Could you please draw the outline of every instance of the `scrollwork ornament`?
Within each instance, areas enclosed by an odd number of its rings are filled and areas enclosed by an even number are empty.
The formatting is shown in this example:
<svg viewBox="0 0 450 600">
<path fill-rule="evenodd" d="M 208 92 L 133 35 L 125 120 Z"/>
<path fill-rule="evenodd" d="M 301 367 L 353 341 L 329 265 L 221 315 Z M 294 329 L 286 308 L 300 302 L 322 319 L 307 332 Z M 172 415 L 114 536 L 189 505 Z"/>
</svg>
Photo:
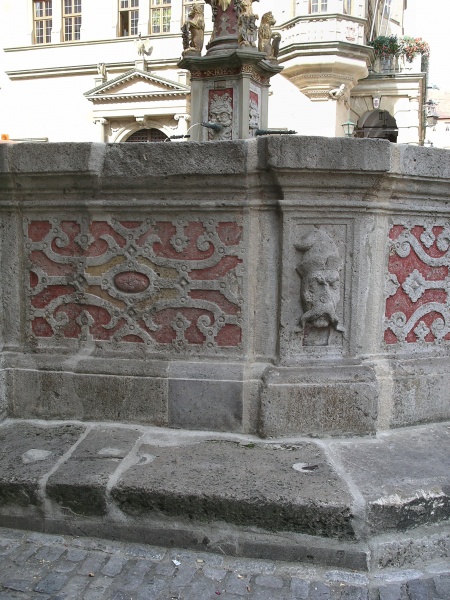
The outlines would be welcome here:
<svg viewBox="0 0 450 600">
<path fill-rule="evenodd" d="M 436 239 L 432 229 L 432 226 L 427 226 L 422 234 L 421 233 L 420 239 L 425 246 L 429 249 L 432 246 Z"/>
<path fill-rule="evenodd" d="M 389 273 L 385 284 L 385 289 L 387 297 L 393 296 L 397 291 L 400 286 L 400 284 L 396 275 L 394 274 Z"/>
<path fill-rule="evenodd" d="M 426 336 L 430 333 L 430 329 L 427 327 L 423 321 L 420 321 L 416 328 L 414 329 L 414 333 L 416 334 L 418 341 L 422 342 L 426 342 L 425 341 Z"/>
<path fill-rule="evenodd" d="M 392 246 L 394 250 L 399 256 L 403 258 L 407 257 L 410 253 L 411 249 L 410 240 L 409 234 L 403 234 L 394 242 L 392 242 Z"/>
<path fill-rule="evenodd" d="M 243 260 L 240 219 L 236 220 L 228 216 L 224 221 L 208 217 L 196 221 L 189 218 L 165 219 L 161 217 L 136 221 L 122 221 L 116 218 L 99 221 L 71 218 L 26 221 L 24 225 L 26 264 L 29 270 L 27 289 L 27 315 L 31 337 L 42 346 L 47 342 L 65 344 L 95 342 L 110 343 L 114 347 L 125 342 L 135 347 L 163 350 L 173 345 L 178 351 L 221 352 L 228 348 L 240 349 L 243 328 L 236 318 L 241 314 L 242 290 L 235 285 L 236 273 Z M 185 324 L 177 328 L 180 314 Z"/>
<path fill-rule="evenodd" d="M 446 227 L 445 227 L 441 234 L 438 236 L 437 241 L 437 245 L 438 249 L 444 252 L 445 252 L 449 249 L 450 245 L 450 228 Z"/>
</svg>

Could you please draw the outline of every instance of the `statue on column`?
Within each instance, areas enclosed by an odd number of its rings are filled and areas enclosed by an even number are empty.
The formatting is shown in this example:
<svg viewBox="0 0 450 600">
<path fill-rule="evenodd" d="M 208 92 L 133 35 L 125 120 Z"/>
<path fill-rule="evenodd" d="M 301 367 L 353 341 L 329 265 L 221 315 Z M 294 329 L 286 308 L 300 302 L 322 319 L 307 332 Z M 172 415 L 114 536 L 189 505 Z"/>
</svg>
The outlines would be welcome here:
<svg viewBox="0 0 450 600">
<path fill-rule="evenodd" d="M 271 28 L 277 23 L 271 12 L 267 12 L 262 17 L 258 35 L 258 48 L 259 52 L 264 52 L 269 60 L 278 58 L 279 48 L 281 39 L 281 35 L 277 32 L 273 33 Z"/>
<path fill-rule="evenodd" d="M 203 48 L 205 23 L 204 18 L 204 9 L 203 5 L 197 4 L 193 4 L 188 14 L 188 18 L 182 27 L 183 51 L 183 56 L 190 54 L 200 54 Z"/>
</svg>

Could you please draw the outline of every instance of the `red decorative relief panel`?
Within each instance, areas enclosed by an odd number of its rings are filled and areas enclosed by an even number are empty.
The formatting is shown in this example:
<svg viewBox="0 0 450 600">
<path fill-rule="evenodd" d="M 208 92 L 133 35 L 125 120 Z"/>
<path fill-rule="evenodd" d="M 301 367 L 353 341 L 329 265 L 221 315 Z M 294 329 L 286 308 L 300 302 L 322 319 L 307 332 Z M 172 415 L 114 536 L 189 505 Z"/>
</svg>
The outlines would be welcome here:
<svg viewBox="0 0 450 600">
<path fill-rule="evenodd" d="M 385 340 L 386 344 L 405 343 L 441 343 L 450 340 L 450 278 L 449 274 L 450 258 L 450 223 L 432 223 L 424 220 L 421 224 L 394 224 L 390 231 L 390 255 L 386 287 Z"/>
<path fill-rule="evenodd" d="M 53 341 L 74 338 L 82 341 L 127 342 L 163 349 L 173 345 L 177 349 L 203 349 L 207 351 L 228 347 L 240 347 L 242 336 L 241 326 L 243 253 L 242 240 L 242 225 L 235 221 L 210 219 L 197 221 L 191 219 L 130 221 L 107 220 L 90 222 L 84 219 L 52 219 L 46 220 L 27 220 L 25 224 L 26 247 L 28 260 L 28 317 L 31 337 L 40 340 L 49 339 Z"/>
</svg>

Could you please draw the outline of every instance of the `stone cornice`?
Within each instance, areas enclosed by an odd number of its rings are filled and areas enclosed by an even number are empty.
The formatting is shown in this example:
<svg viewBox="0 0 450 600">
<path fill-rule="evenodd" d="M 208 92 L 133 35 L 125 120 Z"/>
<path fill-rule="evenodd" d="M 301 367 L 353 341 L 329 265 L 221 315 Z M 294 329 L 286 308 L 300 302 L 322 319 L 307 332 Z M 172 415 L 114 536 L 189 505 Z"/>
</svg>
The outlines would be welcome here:
<svg viewBox="0 0 450 600">
<path fill-rule="evenodd" d="M 3 48 L 4 52 L 18 52 L 36 50 L 53 49 L 67 47 L 73 47 L 120 43 L 126 43 L 138 39 L 138 36 L 126 36 L 128 37 L 108 38 L 109 39 L 65 42 L 46 44 L 41 44 L 27 45 L 15 47 Z M 169 33 L 167 34 L 163 34 L 158 36 L 152 35 L 151 39 L 179 39 L 179 33 Z"/>
<path fill-rule="evenodd" d="M 325 21 L 326 20 L 335 19 L 349 21 L 361 24 L 366 24 L 367 19 L 350 15 L 339 13 L 321 13 L 321 14 L 297 16 L 286 22 L 278 26 L 274 29 L 281 30 L 287 30 L 289 29 L 299 22 Z"/>
<path fill-rule="evenodd" d="M 49 77 L 55 77 L 79 75 L 97 75 L 97 64 L 89 64 L 87 65 L 64 66 L 32 69 L 28 69 L 13 71 L 7 71 L 6 74 L 11 80 L 26 79 Z M 128 62 L 112 63 L 106 63 L 107 72 L 121 72 L 132 69 L 135 63 L 133 60 Z M 151 69 L 168 68 L 177 68 L 176 59 L 170 59 L 166 60 L 159 60 L 152 63 L 147 62 Z"/>
<path fill-rule="evenodd" d="M 336 41 L 314 42 L 294 43 L 284 47 L 280 51 L 279 61 L 282 62 L 295 58 L 307 56 L 320 56 L 337 54 L 351 58 L 363 60 L 368 64 L 373 57 L 373 50 L 371 47 L 342 41 Z"/>
</svg>

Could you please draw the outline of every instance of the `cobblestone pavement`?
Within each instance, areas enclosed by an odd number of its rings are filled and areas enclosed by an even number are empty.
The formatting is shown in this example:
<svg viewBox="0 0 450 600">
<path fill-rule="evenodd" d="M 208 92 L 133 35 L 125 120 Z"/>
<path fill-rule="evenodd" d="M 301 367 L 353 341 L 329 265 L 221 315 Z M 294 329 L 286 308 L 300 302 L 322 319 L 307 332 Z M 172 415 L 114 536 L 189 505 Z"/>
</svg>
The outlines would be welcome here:
<svg viewBox="0 0 450 600">
<path fill-rule="evenodd" d="M 385 571 L 369 576 L 365 573 L 311 568 L 293 564 L 231 557 L 88 538 L 81 538 L 33 533 L 0 528 L 0 600 L 245 600 L 442 600 L 450 600 L 450 561 L 432 565 L 423 570 L 409 570 Z"/>
</svg>

